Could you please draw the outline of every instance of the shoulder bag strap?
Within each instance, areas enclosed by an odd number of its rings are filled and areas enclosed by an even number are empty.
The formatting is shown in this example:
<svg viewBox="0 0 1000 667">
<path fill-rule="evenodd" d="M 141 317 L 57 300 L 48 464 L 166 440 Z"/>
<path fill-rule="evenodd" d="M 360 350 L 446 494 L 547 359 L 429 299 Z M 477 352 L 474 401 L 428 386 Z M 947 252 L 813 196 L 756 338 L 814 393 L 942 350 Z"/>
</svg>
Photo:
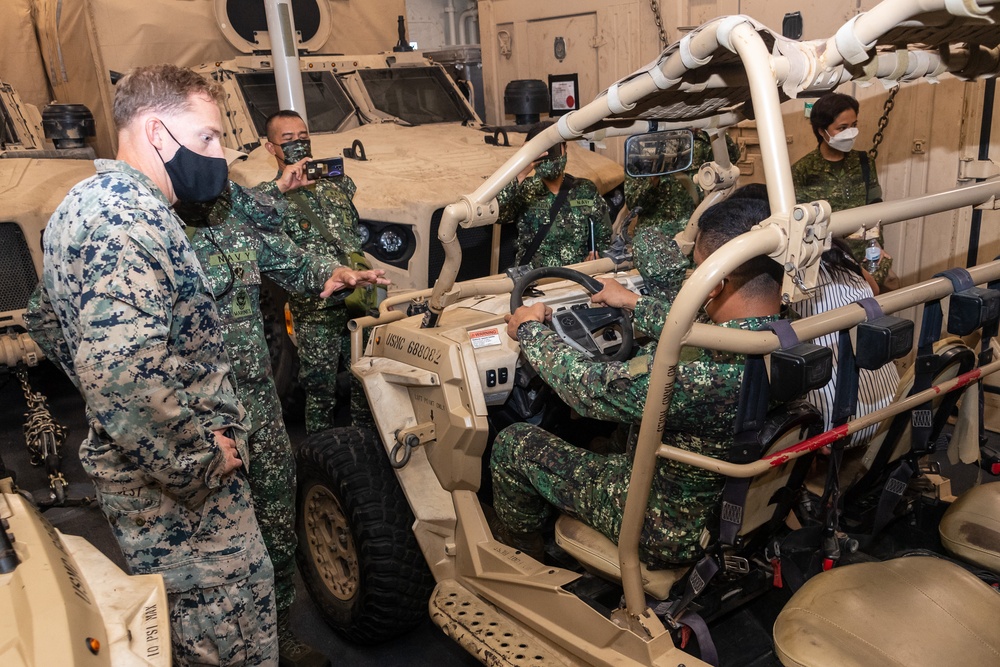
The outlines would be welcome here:
<svg viewBox="0 0 1000 667">
<path fill-rule="evenodd" d="M 546 237 L 554 222 L 560 210 L 567 200 L 571 190 L 575 184 L 575 180 L 570 174 L 565 174 L 559 190 L 549 212 L 549 220 L 539 228 L 529 244 L 521 261 L 522 266 L 530 264 L 542 241 Z"/>
</svg>

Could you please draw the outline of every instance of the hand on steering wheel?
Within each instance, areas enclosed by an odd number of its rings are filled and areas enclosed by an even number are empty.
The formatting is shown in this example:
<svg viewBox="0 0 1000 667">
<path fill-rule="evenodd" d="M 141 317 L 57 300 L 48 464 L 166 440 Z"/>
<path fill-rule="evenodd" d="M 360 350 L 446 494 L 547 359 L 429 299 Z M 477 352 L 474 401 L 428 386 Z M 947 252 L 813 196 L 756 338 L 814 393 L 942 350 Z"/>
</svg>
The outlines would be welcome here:
<svg viewBox="0 0 1000 667">
<path fill-rule="evenodd" d="M 585 307 L 587 308 L 565 309 L 553 313 L 550 325 L 563 341 L 597 361 L 624 361 L 631 355 L 633 344 L 633 331 L 630 317 L 624 309 L 608 307 Z M 565 267 L 543 267 L 529 272 L 517 280 L 511 293 L 510 309 L 512 313 L 523 304 L 523 293 L 537 280 L 547 277 L 563 278 L 581 285 L 592 295 L 602 290 L 604 285 L 593 277 Z M 606 355 L 594 334 L 609 327 L 618 328 L 622 343 L 614 353 Z"/>
</svg>

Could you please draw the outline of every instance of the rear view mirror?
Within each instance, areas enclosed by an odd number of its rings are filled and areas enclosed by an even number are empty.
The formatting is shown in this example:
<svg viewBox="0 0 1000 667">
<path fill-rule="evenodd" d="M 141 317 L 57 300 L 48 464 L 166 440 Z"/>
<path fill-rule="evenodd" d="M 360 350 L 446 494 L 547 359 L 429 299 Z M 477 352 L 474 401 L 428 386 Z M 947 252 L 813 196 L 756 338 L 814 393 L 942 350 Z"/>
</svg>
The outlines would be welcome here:
<svg viewBox="0 0 1000 667">
<path fill-rule="evenodd" d="M 635 177 L 646 177 L 667 174 L 688 169 L 692 165 L 693 133 L 689 130 L 672 130 L 668 131 L 633 135 L 626 142 L 625 166 L 627 175 Z"/>
</svg>

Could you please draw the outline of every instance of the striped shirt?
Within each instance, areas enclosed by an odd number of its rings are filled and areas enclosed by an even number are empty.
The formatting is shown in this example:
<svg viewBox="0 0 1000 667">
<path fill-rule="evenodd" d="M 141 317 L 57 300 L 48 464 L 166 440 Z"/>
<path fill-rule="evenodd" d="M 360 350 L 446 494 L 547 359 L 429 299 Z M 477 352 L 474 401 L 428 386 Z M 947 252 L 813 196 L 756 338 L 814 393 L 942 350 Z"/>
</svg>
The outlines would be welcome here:
<svg viewBox="0 0 1000 667">
<path fill-rule="evenodd" d="M 826 265 L 820 264 L 819 287 L 814 296 L 796 304 L 795 309 L 804 318 L 854 303 L 861 299 L 874 296 L 864 277 L 845 271 L 831 271 Z M 876 371 L 860 370 L 857 409 L 854 418 L 859 418 L 888 405 L 894 396 L 900 379 L 894 363 L 888 363 Z M 834 332 L 815 338 L 812 343 L 831 348 L 833 352 L 834 375 L 828 384 L 822 388 L 809 392 L 806 397 L 808 401 L 818 408 L 823 416 L 825 429 L 829 430 L 832 425 L 832 416 L 837 383 L 836 370 L 838 363 L 838 333 Z M 877 423 L 852 435 L 847 447 L 856 447 L 867 443 L 879 428 Z"/>
</svg>

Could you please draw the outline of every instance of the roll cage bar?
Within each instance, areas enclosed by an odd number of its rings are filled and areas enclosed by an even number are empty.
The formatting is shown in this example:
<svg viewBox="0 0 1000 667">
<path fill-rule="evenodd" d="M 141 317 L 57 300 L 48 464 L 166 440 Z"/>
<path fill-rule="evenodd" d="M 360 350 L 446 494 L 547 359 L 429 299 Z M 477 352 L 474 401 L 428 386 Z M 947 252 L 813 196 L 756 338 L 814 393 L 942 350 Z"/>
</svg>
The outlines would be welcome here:
<svg viewBox="0 0 1000 667">
<path fill-rule="evenodd" d="M 618 545 L 626 609 L 631 624 L 638 629 L 646 608 L 638 557 L 640 534 L 657 458 L 664 457 L 731 476 L 748 477 L 819 448 L 858 429 L 904 411 L 927 398 L 919 394 L 843 426 L 840 433 L 829 432 L 752 463 L 738 465 L 663 445 L 662 438 L 682 346 L 689 345 L 749 354 L 767 354 L 779 348 L 777 335 L 692 323 L 710 291 L 727 274 L 751 258 L 766 254 L 784 266 L 783 300 L 787 303 L 804 298 L 818 283 L 819 258 L 835 238 L 864 229 L 967 206 L 993 206 L 1000 189 L 998 177 L 952 190 L 899 201 L 873 204 L 833 213 L 825 200 L 796 205 L 780 103 L 800 95 L 815 96 L 849 81 L 880 81 L 888 87 L 923 78 L 933 80 L 946 73 L 969 79 L 1000 74 L 1000 50 L 997 46 L 997 0 L 888 0 L 846 22 L 830 39 L 801 42 L 784 38 L 747 16 L 725 16 L 706 23 L 664 50 L 654 62 L 613 84 L 593 102 L 565 115 L 523 147 L 475 191 L 446 207 L 438 233 L 447 257 L 430 299 L 423 326 L 435 327 L 446 306 L 461 297 L 510 289 L 509 278 L 454 285 L 461 259 L 456 228 L 493 224 L 499 215 L 496 194 L 536 157 L 558 142 L 678 128 L 720 129 L 731 126 L 754 111 L 772 216 L 749 232 L 723 246 L 698 267 L 673 302 L 653 362 Z M 854 326 L 866 319 L 864 309 L 851 305 L 793 323 L 793 328 L 801 341 Z M 885 314 L 952 294 L 951 281 L 940 278 L 876 297 Z M 960 389 L 1000 369 L 1000 362 L 993 362 L 927 391 L 935 393 Z M 969 269 L 976 285 L 1000 279 L 1000 260 Z M 391 301 L 383 305 L 382 317 L 355 322 L 362 327 L 402 317 L 387 310 Z M 577 267 L 610 271 L 610 259 Z"/>
</svg>

